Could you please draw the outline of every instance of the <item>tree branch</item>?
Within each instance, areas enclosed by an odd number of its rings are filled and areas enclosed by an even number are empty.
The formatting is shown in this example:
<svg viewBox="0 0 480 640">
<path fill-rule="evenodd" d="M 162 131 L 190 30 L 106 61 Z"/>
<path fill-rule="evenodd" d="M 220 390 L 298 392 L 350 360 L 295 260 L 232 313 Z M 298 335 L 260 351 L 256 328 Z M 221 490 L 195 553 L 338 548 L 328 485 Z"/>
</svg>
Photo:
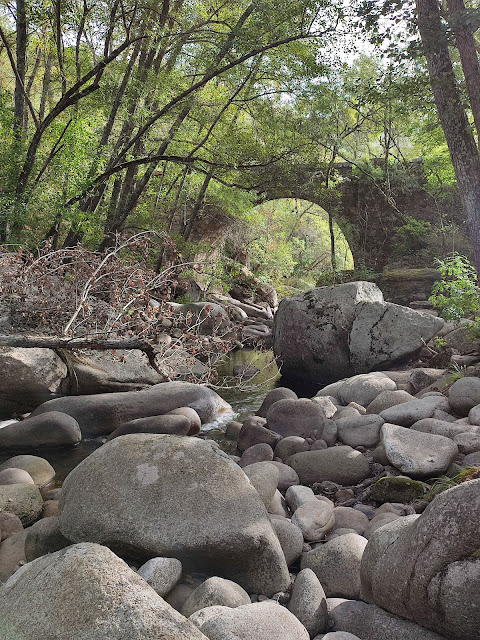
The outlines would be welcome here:
<svg viewBox="0 0 480 640">
<path fill-rule="evenodd" d="M 0 24 L 0 38 L 4 44 L 6 49 L 10 64 L 13 71 L 16 79 L 23 92 L 25 100 L 27 104 L 33 120 L 36 127 L 38 128 L 38 120 L 32 103 L 28 95 L 23 82 L 19 74 L 11 48 L 7 38 Z"/>
<path fill-rule="evenodd" d="M 114 161 L 115 164 L 124 157 L 132 147 L 150 128 L 156 122 L 171 109 L 186 98 L 207 84 L 213 79 L 246 61 L 260 54 L 275 48 L 300 40 L 320 37 L 332 31 L 336 27 L 331 27 L 322 32 L 316 33 L 304 33 L 293 36 L 259 47 L 219 68 L 205 73 L 202 79 L 193 84 L 170 101 L 156 113 L 147 120 L 137 133 L 124 147 Z"/>
<path fill-rule="evenodd" d="M 197 171 L 194 162 L 200 162 L 206 164 L 211 167 L 223 169 L 234 169 L 238 170 L 243 169 L 249 170 L 255 168 L 260 168 L 270 166 L 283 158 L 276 157 L 264 163 L 235 164 L 229 163 L 218 163 L 202 158 L 198 157 L 167 155 L 152 155 L 145 157 L 136 159 L 122 163 L 116 166 L 103 173 L 95 179 L 89 187 L 76 196 L 68 200 L 64 206 L 70 206 L 82 199 L 88 192 L 107 180 L 109 177 L 130 167 L 160 162 L 163 161 L 193 166 Z M 199 172 L 206 172 L 198 167 Z"/>
<path fill-rule="evenodd" d="M 150 366 L 158 373 L 169 381 L 171 380 L 167 372 L 159 367 L 156 362 L 156 358 L 157 354 L 161 353 L 161 349 L 153 345 L 149 342 L 138 338 L 116 339 L 80 338 L 74 338 L 51 336 L 34 336 L 19 334 L 4 335 L 0 334 L 0 347 L 39 348 L 72 350 L 83 349 L 110 350 L 127 350 L 136 349 L 142 351 L 147 356 Z"/>
</svg>

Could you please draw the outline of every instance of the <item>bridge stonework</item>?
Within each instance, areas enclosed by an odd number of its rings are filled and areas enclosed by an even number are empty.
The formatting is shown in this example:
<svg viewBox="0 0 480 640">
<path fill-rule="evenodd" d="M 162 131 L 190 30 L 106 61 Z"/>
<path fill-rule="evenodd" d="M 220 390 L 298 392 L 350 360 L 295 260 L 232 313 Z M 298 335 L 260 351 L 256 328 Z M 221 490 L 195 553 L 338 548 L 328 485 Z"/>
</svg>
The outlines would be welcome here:
<svg viewBox="0 0 480 640">
<path fill-rule="evenodd" d="M 426 189 L 426 182 L 421 159 L 409 164 L 406 172 L 391 172 L 390 180 L 353 175 L 353 167 L 348 163 L 336 164 L 337 174 L 341 177 L 332 188 L 326 190 L 323 171 L 310 167 L 293 167 L 286 171 L 277 168 L 261 176 L 261 186 L 257 188 L 261 201 L 283 198 L 299 198 L 315 203 L 331 214 L 343 232 L 350 246 L 356 269 L 365 267 L 378 273 L 400 263 L 415 267 L 432 266 L 434 256 L 440 257 L 454 250 L 470 254 L 470 244 L 467 237 L 465 223 L 457 191 L 453 188 L 446 189 L 439 196 L 435 196 Z M 430 224 L 423 237 L 416 237 L 413 229 L 412 243 L 409 243 L 409 230 L 412 219 Z M 377 166 L 381 166 L 382 159 L 377 159 Z"/>
</svg>

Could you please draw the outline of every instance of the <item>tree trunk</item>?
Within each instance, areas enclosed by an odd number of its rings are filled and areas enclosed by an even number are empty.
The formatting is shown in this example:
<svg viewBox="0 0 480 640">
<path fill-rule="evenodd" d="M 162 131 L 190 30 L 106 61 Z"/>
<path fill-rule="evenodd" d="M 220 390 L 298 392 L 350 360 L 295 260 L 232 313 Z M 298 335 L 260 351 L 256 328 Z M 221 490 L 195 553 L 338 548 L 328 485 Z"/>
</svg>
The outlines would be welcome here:
<svg viewBox="0 0 480 640">
<path fill-rule="evenodd" d="M 16 59 L 17 75 L 15 84 L 14 101 L 14 134 L 16 139 L 20 141 L 24 129 L 25 117 L 25 88 L 26 66 L 27 42 L 27 25 L 26 6 L 24 0 L 19 0 L 16 4 Z"/>
<path fill-rule="evenodd" d="M 329 210 L 328 215 L 329 228 L 330 242 L 330 258 L 332 270 L 334 272 L 338 271 L 337 270 L 336 249 L 335 240 L 334 225 L 332 213 Z"/>
<path fill-rule="evenodd" d="M 39 111 L 39 118 L 40 122 L 43 121 L 45 114 L 48 101 L 50 94 L 51 84 L 51 80 L 53 61 L 53 54 L 49 51 L 48 51 L 45 62 L 44 73 L 43 77 Z"/>
<path fill-rule="evenodd" d="M 428 68 L 432 88 L 439 116 L 445 135 L 454 168 L 463 207 L 473 248 L 477 273 L 480 274 L 480 157 L 468 118 L 462 103 L 462 97 L 457 84 L 449 52 L 446 34 L 442 23 L 437 0 L 416 0 L 418 24 Z"/>
<path fill-rule="evenodd" d="M 477 134 L 477 142 L 480 142 L 480 68 L 473 34 L 465 23 L 465 19 L 467 11 L 463 0 L 447 0 L 447 4 L 449 12 L 449 23 L 454 32 L 464 75 Z"/>
<path fill-rule="evenodd" d="M 336 249 L 333 216 L 329 208 L 328 215 L 329 230 L 330 242 L 330 259 L 332 270 L 335 274 L 337 270 Z M 330 177 L 334 168 L 335 161 L 338 151 L 338 147 L 336 143 L 332 150 L 332 154 L 331 159 L 329 165 L 327 169 L 325 180 L 325 185 L 328 190 L 329 184 Z"/>
<path fill-rule="evenodd" d="M 137 203 L 155 170 L 158 163 L 153 162 L 147 168 L 141 178 L 135 181 L 137 167 L 134 174 L 127 171 L 118 200 L 118 206 L 108 222 L 104 229 L 105 237 L 98 250 L 102 251 L 110 246 L 111 239 L 117 232 L 121 231 L 128 217 L 136 207 Z M 169 130 L 157 151 L 158 156 L 164 154 L 191 109 L 191 102 L 189 102 L 172 124 Z"/>
<path fill-rule="evenodd" d="M 14 334 L 0 334 L 0 346 L 5 347 L 36 348 L 49 348 L 53 349 L 57 348 L 68 349 L 96 349 L 100 350 L 119 349 L 129 349 L 150 350 L 154 349 L 153 345 L 147 341 L 138 338 L 116 339 L 80 338 L 59 337 L 55 336 Z"/>
<path fill-rule="evenodd" d="M 188 221 L 184 226 L 182 230 L 182 234 L 185 240 L 188 241 L 201 212 L 204 202 L 207 190 L 212 178 L 212 174 L 208 173 L 205 178 Z"/>
</svg>

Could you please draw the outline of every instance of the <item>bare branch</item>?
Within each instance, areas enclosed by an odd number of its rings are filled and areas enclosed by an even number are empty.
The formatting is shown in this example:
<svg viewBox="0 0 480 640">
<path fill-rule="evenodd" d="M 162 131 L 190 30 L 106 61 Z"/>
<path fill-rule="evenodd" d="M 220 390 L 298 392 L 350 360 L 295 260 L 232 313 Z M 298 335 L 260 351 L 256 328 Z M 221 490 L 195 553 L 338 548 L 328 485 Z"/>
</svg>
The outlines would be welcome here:
<svg viewBox="0 0 480 640">
<path fill-rule="evenodd" d="M 35 186 L 38 183 L 51 162 L 59 152 L 63 149 L 64 145 L 60 145 L 61 142 L 69 127 L 73 121 L 71 118 L 64 127 L 58 139 L 50 151 L 45 161 L 35 179 L 34 182 Z"/>
</svg>

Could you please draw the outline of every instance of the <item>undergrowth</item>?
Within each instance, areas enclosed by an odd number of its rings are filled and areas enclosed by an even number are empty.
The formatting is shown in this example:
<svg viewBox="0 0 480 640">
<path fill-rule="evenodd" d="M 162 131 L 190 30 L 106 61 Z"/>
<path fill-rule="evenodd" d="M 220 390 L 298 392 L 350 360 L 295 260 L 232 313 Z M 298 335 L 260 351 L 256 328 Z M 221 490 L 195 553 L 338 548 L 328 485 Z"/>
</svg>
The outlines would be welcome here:
<svg viewBox="0 0 480 640">
<path fill-rule="evenodd" d="M 474 466 L 466 466 L 458 473 L 452 477 L 445 475 L 437 479 L 425 496 L 425 500 L 431 501 L 434 498 L 445 491 L 468 481 L 480 478 L 480 467 Z"/>
</svg>

